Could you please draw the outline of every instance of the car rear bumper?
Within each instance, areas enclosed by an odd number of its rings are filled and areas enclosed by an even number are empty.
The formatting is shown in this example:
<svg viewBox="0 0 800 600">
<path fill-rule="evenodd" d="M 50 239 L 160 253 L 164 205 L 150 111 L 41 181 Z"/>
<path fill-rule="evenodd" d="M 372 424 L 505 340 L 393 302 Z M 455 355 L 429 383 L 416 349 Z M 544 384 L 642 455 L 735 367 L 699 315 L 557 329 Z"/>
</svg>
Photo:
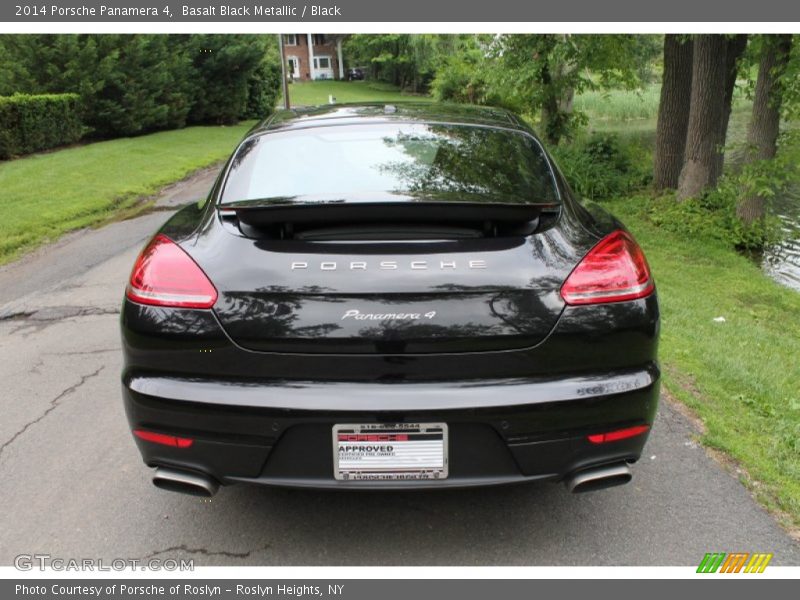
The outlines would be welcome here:
<svg viewBox="0 0 800 600">
<path fill-rule="evenodd" d="M 561 480 L 571 474 L 603 465 L 637 461 L 648 435 L 595 445 L 586 436 L 653 422 L 658 402 L 659 370 L 654 362 L 639 369 L 577 375 L 570 377 L 415 383 L 277 382 L 224 381 L 127 374 L 123 381 L 123 398 L 131 427 L 193 439 L 188 449 L 162 445 L 135 438 L 146 465 L 204 473 L 222 484 L 245 482 L 282 486 L 347 489 L 405 489 L 463 487 L 540 480 Z M 332 427 L 338 423 L 445 423 L 449 430 L 449 478 L 431 481 L 336 481 L 333 476 Z"/>
</svg>

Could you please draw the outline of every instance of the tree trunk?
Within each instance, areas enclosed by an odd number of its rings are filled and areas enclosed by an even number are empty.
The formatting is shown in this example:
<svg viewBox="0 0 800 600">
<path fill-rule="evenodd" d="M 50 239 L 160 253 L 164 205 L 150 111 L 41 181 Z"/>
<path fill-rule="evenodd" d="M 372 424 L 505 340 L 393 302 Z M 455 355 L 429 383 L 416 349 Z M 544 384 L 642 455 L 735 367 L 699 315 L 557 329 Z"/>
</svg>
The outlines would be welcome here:
<svg viewBox="0 0 800 600">
<path fill-rule="evenodd" d="M 575 89 L 571 86 L 564 84 L 564 80 L 568 78 L 576 69 L 576 65 L 567 63 L 561 60 L 549 59 L 543 64 L 539 76 L 543 91 L 541 114 L 542 129 L 546 140 L 553 145 L 557 145 L 565 135 L 569 133 L 570 120 L 572 116 Z M 548 51 L 551 52 L 558 46 L 559 42 L 555 37 L 548 36 Z M 565 42 L 569 35 L 560 36 L 561 43 Z"/>
<path fill-rule="evenodd" d="M 694 41 L 692 88 L 686 147 L 684 155 L 684 163 L 679 177 L 678 188 L 678 200 L 683 200 L 700 195 L 703 190 L 716 184 L 716 163 L 718 151 L 718 133 L 723 113 L 727 40 L 723 35 L 703 34 L 696 37 Z"/>
<path fill-rule="evenodd" d="M 560 142 L 560 128 L 558 124 L 559 113 L 558 104 L 558 99 L 552 91 L 552 78 L 549 67 L 546 63 L 541 69 L 540 78 L 543 87 L 545 91 L 541 109 L 541 121 L 543 133 L 546 140 L 549 144 L 556 145 Z"/>
<path fill-rule="evenodd" d="M 727 40 L 725 72 L 726 76 L 723 103 L 723 111 L 717 136 L 717 146 L 719 150 L 716 157 L 714 178 L 718 179 L 722 174 L 724 166 L 724 150 L 732 106 L 732 101 L 738 70 L 738 63 L 747 45 L 747 34 L 739 34 L 731 37 Z"/>
<path fill-rule="evenodd" d="M 574 109 L 575 87 L 568 87 L 563 92 L 559 98 L 557 104 L 559 112 L 568 116 L 572 115 Z"/>
<path fill-rule="evenodd" d="M 770 159 L 775 156 L 777 139 L 779 131 L 782 97 L 780 81 L 788 61 L 793 37 L 788 34 L 764 36 L 753 105 L 752 115 L 747 134 L 747 149 L 744 162 L 751 163 L 759 160 Z M 764 198 L 756 196 L 742 198 L 737 205 L 737 215 L 744 223 L 751 223 L 764 218 L 766 209 L 766 202 Z"/>
<path fill-rule="evenodd" d="M 570 85 L 565 85 L 562 90 L 557 100 L 557 110 L 568 120 L 572 115 L 574 107 L 575 88 Z M 560 61 L 555 68 L 555 82 L 563 81 L 568 78 L 575 72 L 577 65 L 573 62 Z M 566 34 L 562 36 L 562 42 L 568 42 L 570 35 Z M 556 87 L 561 87 L 558 83 Z"/>
<path fill-rule="evenodd" d="M 558 145 L 562 136 L 561 114 L 558 107 L 558 98 L 554 95 L 548 93 L 545 98 L 541 110 L 541 115 L 542 127 L 545 138 L 550 145 Z"/>
<path fill-rule="evenodd" d="M 656 190 L 671 189 L 676 188 L 683 163 L 690 107 L 690 98 L 692 78 L 692 65 L 693 43 L 687 40 L 683 41 L 681 35 L 667 34 L 664 40 L 664 69 L 659 107 L 654 160 L 654 186 Z"/>
<path fill-rule="evenodd" d="M 773 158 L 776 152 L 776 143 L 779 131 L 780 114 L 782 97 L 779 81 L 787 64 L 791 48 L 792 36 L 786 35 L 765 36 L 764 45 L 761 56 L 759 70 L 754 99 L 752 117 L 747 131 L 748 161 Z"/>
<path fill-rule="evenodd" d="M 748 196 L 740 199 L 737 204 L 736 211 L 737 216 L 743 223 L 752 224 L 763 219 L 766 214 L 766 201 L 764 197 L 757 196 Z"/>
</svg>

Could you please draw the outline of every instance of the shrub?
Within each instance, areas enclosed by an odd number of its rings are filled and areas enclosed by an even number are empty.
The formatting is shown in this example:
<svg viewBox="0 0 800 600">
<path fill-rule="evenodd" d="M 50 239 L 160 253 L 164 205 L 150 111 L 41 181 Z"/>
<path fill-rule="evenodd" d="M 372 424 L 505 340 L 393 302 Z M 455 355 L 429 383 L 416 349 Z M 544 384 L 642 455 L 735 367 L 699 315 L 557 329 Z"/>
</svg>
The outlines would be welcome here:
<svg viewBox="0 0 800 600">
<path fill-rule="evenodd" d="M 456 54 L 446 59 L 442 67 L 438 69 L 430 87 L 433 96 L 438 101 L 500 106 L 512 108 L 507 101 L 495 92 L 489 81 L 488 74 L 481 65 L 480 58 L 473 53 L 464 55 Z"/>
<path fill-rule="evenodd" d="M 444 67 L 438 71 L 430 87 L 434 96 L 439 101 L 445 101 L 476 104 L 485 104 L 485 98 L 487 94 L 487 88 L 485 80 L 472 64 L 460 59 L 448 60 Z"/>
<path fill-rule="evenodd" d="M 280 61 L 262 60 L 261 65 L 252 73 L 247 83 L 247 99 L 244 112 L 239 116 L 243 119 L 254 119 L 263 120 L 273 112 L 280 92 L 281 74 Z"/>
<path fill-rule="evenodd" d="M 6 159 L 18 155 L 26 154 L 76 142 L 80 139 L 85 131 L 81 116 L 82 110 L 79 96 L 75 94 L 54 94 L 34 95 L 16 94 L 9 97 L 0 97 L 0 159 Z"/>
<path fill-rule="evenodd" d="M 716 189 L 700 197 L 677 201 L 674 194 L 669 194 L 647 201 L 645 212 L 647 218 L 656 225 L 674 233 L 694 237 L 718 239 L 739 250 L 759 250 L 778 241 L 780 237 L 780 229 L 777 217 L 771 216 L 752 224 L 746 224 L 736 217 L 736 195 L 724 190 Z"/>
<path fill-rule="evenodd" d="M 0 93 L 20 92 L 34 94 L 55 92 L 79 94 L 83 102 L 85 122 L 94 138 L 127 136 L 185 125 L 190 103 L 190 62 L 181 47 L 179 36 L 147 35 L 36 35 L 6 36 L 0 39 L 3 51 L 0 55 L 0 68 L 8 70 L 8 77 L 0 82 Z"/>
<path fill-rule="evenodd" d="M 97 41 L 99 69 L 91 78 L 93 91 L 85 96 L 88 120 L 93 129 L 93 135 L 106 138 L 137 135 L 158 130 L 178 128 L 185 126 L 190 107 L 189 95 L 190 89 L 189 71 L 190 63 L 167 36 L 153 35 L 136 35 L 132 36 L 102 36 Z M 87 51 L 95 40 L 90 38 L 83 49 Z"/>
<path fill-rule="evenodd" d="M 628 194 L 647 185 L 652 177 L 651 164 L 648 151 L 632 143 L 622 143 L 617 136 L 610 134 L 593 134 L 587 138 L 579 139 L 567 144 L 556 147 L 553 152 L 569 184 L 577 194 L 585 198 L 594 200 Z"/>
<path fill-rule="evenodd" d="M 262 67 L 270 40 L 264 36 L 242 35 L 192 35 L 185 41 L 192 60 L 192 78 L 195 83 L 195 88 L 192 93 L 192 106 L 188 118 L 190 123 L 217 124 L 231 124 L 237 122 L 247 111 L 251 76 Z"/>
<path fill-rule="evenodd" d="M 672 231 L 719 239 L 739 250 L 758 252 L 780 241 L 786 236 L 779 217 L 773 214 L 772 203 L 778 198 L 790 196 L 794 193 L 800 180 L 800 131 L 790 130 L 780 135 L 778 154 L 773 158 L 736 165 L 721 177 L 715 188 L 707 191 L 699 197 L 677 202 L 673 195 L 653 200 L 648 209 L 648 216 L 653 223 Z M 758 197 L 763 200 L 766 211 L 766 217 L 750 223 L 743 222 L 736 214 L 738 204 L 744 199 Z"/>
</svg>

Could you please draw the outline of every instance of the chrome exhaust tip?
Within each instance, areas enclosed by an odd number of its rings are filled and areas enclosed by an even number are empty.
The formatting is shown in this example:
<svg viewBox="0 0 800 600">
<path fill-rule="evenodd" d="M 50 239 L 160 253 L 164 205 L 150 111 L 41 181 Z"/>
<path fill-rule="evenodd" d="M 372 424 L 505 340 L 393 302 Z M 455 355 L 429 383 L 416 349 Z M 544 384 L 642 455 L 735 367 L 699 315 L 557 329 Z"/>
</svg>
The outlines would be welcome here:
<svg viewBox="0 0 800 600">
<path fill-rule="evenodd" d="M 628 464 L 619 464 L 590 469 L 573 474 L 566 479 L 565 483 L 569 491 L 573 493 L 580 493 L 594 491 L 620 485 L 623 485 L 631 481 L 632 477 L 631 471 Z"/>
<path fill-rule="evenodd" d="M 200 497 L 211 497 L 215 495 L 219 488 L 219 484 L 211 478 L 202 474 L 168 468 L 157 468 L 153 476 L 152 482 L 157 488 L 169 491 L 177 492 Z"/>
</svg>

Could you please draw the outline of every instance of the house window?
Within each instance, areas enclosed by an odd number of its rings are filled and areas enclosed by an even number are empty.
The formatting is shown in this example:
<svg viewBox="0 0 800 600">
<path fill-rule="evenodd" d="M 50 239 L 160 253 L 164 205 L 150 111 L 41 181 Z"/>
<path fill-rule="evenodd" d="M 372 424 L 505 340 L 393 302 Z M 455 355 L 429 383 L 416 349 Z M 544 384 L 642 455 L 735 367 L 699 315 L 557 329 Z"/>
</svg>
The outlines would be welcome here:
<svg viewBox="0 0 800 600">
<path fill-rule="evenodd" d="M 331 69 L 331 61 L 330 57 L 326 56 L 320 56 L 314 58 L 314 65 L 315 69 Z"/>
<path fill-rule="evenodd" d="M 313 34 L 312 38 L 314 46 L 318 46 L 326 44 L 325 34 Z"/>
<path fill-rule="evenodd" d="M 297 35 L 295 34 L 287 34 L 285 35 L 284 36 L 284 41 L 285 45 L 290 46 L 296 46 L 297 44 Z"/>
</svg>

